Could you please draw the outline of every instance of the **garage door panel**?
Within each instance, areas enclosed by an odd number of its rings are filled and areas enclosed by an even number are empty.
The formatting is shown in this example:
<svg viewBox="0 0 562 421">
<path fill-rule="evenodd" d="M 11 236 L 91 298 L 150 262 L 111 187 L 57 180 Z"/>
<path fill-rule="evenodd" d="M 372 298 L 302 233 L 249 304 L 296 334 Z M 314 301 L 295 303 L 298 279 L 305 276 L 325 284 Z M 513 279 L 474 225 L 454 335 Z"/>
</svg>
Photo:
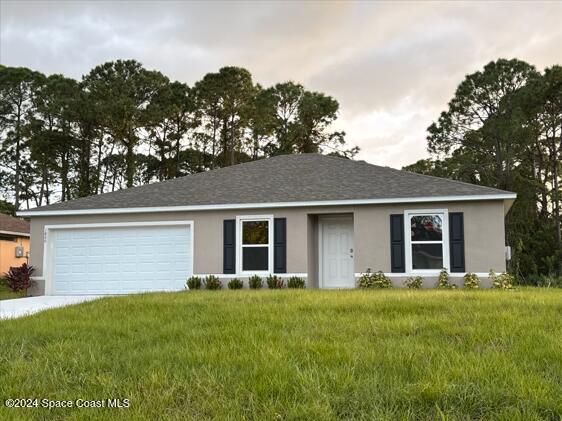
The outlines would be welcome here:
<svg viewBox="0 0 562 421">
<path fill-rule="evenodd" d="M 187 276 L 192 275 L 191 227 L 184 226 L 149 226 L 73 229 L 54 230 L 50 239 L 53 243 L 52 248 L 52 293 L 61 295 L 72 294 L 120 294 L 147 291 L 183 289 Z"/>
<path fill-rule="evenodd" d="M 73 254 L 73 249 L 70 247 L 64 247 L 60 246 L 58 251 L 59 255 L 64 256 L 72 256 Z"/>
</svg>

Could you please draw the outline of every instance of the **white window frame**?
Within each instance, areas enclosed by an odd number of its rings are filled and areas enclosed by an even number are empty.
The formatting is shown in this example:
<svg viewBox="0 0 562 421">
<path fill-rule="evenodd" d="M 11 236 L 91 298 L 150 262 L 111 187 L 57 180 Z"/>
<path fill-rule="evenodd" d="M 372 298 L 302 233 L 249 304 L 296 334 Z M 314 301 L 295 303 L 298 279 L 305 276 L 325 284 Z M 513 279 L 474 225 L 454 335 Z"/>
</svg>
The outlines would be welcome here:
<svg viewBox="0 0 562 421">
<path fill-rule="evenodd" d="M 239 275 L 270 275 L 273 270 L 273 237 L 274 233 L 273 228 L 274 215 L 243 215 L 236 217 L 236 237 L 237 241 L 236 254 L 236 273 Z M 268 269 L 265 271 L 244 271 L 242 259 L 243 258 L 242 247 L 263 247 L 268 246 Z M 243 222 L 258 222 L 261 221 L 268 221 L 268 244 L 252 245 L 242 245 L 242 226 Z"/>
<path fill-rule="evenodd" d="M 413 269 L 412 252 L 412 244 L 442 244 L 443 258 L 443 268 L 450 270 L 449 259 L 449 238 L 448 215 L 448 209 L 417 209 L 413 210 L 404 210 L 404 224 L 405 246 L 406 270 L 407 272 L 413 274 L 438 275 L 442 268 L 436 269 Z M 414 216 L 438 216 L 442 218 L 442 241 L 416 241 L 412 242 L 411 237 L 411 218 Z"/>
</svg>

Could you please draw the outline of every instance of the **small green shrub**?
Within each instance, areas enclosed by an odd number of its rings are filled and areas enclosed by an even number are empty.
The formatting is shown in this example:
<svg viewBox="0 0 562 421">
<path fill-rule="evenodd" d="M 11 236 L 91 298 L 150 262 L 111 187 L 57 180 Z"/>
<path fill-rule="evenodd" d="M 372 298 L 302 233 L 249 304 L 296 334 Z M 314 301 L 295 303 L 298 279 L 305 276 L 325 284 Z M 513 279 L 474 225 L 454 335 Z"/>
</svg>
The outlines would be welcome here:
<svg viewBox="0 0 562 421">
<path fill-rule="evenodd" d="M 237 278 L 232 278 L 228 283 L 228 288 L 232 290 L 237 289 L 242 289 L 243 287 L 243 282 Z"/>
<path fill-rule="evenodd" d="M 455 289 L 456 287 L 457 286 L 449 282 L 449 274 L 446 268 L 443 268 L 440 272 L 439 274 L 437 283 L 436 288 L 441 289 Z"/>
<path fill-rule="evenodd" d="M 480 281 L 478 277 L 475 273 L 466 273 L 464 277 L 464 288 L 469 289 L 476 289 L 480 288 Z"/>
<path fill-rule="evenodd" d="M 304 278 L 299 277 L 295 276 L 291 276 L 293 277 L 290 277 L 287 283 L 287 287 L 293 289 L 304 289 L 306 284 Z"/>
<path fill-rule="evenodd" d="M 416 276 L 414 277 L 408 277 L 404 282 L 405 286 L 410 289 L 421 289 L 423 284 L 423 278 L 420 276 Z"/>
<path fill-rule="evenodd" d="M 284 280 L 276 275 L 269 275 L 267 278 L 267 284 L 268 288 L 273 289 L 280 289 L 284 288 L 285 284 L 284 285 Z"/>
<path fill-rule="evenodd" d="M 192 290 L 200 289 L 202 285 L 202 281 L 200 277 L 196 276 L 190 276 L 192 277 L 188 278 L 186 283 L 187 289 Z"/>
<path fill-rule="evenodd" d="M 205 279 L 205 288 L 209 290 L 217 290 L 222 288 L 222 284 L 220 280 L 217 276 L 213 275 L 208 275 Z"/>
<path fill-rule="evenodd" d="M 262 288 L 263 284 L 262 278 L 261 277 L 257 275 L 254 275 L 249 278 L 249 288 L 252 289 L 258 289 Z"/>
<path fill-rule="evenodd" d="M 515 280 L 514 276 L 506 272 L 499 275 L 496 274 L 494 270 L 490 270 L 489 275 L 490 280 L 494 289 L 514 289 L 513 285 Z"/>
<path fill-rule="evenodd" d="M 367 272 L 362 274 L 358 282 L 358 288 L 365 289 L 390 288 L 393 286 L 389 278 L 381 271 L 373 273 L 369 270 Z"/>
</svg>

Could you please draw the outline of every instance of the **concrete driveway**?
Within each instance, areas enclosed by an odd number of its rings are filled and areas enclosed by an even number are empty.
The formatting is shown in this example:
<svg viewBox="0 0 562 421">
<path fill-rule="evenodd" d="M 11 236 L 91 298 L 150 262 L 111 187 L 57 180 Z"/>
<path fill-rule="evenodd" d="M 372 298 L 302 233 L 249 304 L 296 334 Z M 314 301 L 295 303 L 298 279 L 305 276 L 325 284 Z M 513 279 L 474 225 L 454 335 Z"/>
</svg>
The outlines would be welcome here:
<svg viewBox="0 0 562 421">
<path fill-rule="evenodd" d="M 20 317 L 36 313 L 47 309 L 61 307 L 101 298 L 103 296 L 90 295 L 86 296 L 44 296 L 30 297 L 0 301 L 0 319 L 7 319 Z"/>
</svg>

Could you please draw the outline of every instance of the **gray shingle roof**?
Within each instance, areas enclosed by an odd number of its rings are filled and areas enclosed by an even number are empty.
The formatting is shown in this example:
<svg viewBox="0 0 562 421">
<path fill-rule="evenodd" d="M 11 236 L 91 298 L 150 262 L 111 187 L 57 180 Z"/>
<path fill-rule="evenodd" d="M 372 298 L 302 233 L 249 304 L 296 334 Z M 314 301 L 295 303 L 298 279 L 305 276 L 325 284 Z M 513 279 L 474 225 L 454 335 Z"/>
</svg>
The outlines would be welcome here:
<svg viewBox="0 0 562 421">
<path fill-rule="evenodd" d="M 176 206 L 215 205 L 281 202 L 356 200 L 454 196 L 495 195 L 510 193 L 505 191 L 446 179 L 422 175 L 347 159 L 316 154 L 278 156 L 219 169 L 166 181 L 74 200 L 33 209 L 32 211 L 51 211 Z"/>
</svg>

